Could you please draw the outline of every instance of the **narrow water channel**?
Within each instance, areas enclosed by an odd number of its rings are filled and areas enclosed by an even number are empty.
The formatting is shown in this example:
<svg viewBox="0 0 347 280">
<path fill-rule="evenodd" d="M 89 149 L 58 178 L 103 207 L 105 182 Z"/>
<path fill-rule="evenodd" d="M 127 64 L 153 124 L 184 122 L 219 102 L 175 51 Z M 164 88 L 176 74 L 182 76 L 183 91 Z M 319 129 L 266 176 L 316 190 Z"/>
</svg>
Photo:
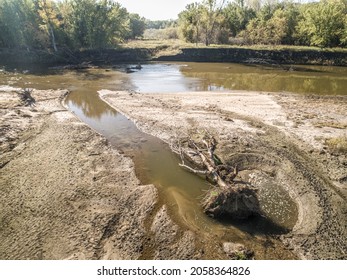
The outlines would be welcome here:
<svg viewBox="0 0 347 280">
<path fill-rule="evenodd" d="M 153 184 L 158 188 L 161 202 L 167 204 L 171 215 L 176 222 L 191 229 L 208 234 L 212 232 L 225 240 L 235 241 L 240 240 L 255 243 L 257 234 L 276 233 L 284 229 L 275 226 L 271 222 L 259 219 L 239 224 L 230 221 L 218 222 L 209 218 L 202 213 L 198 200 L 209 186 L 203 179 L 182 169 L 178 165 L 179 160 L 162 141 L 138 130 L 132 122 L 98 98 L 97 91 L 103 89 L 118 90 L 131 89 L 140 92 L 179 92 L 201 90 L 247 89 L 273 91 L 290 91 L 294 88 L 297 92 L 308 93 L 313 89 L 323 94 L 341 94 L 347 86 L 346 71 L 342 68 L 325 68 L 317 67 L 303 68 L 294 73 L 289 69 L 263 69 L 255 67 L 232 64 L 206 64 L 190 63 L 185 65 L 179 64 L 152 64 L 144 65 L 142 70 L 127 75 L 124 70 L 126 66 L 118 66 L 114 69 L 108 68 L 93 69 L 82 71 L 58 71 L 52 72 L 46 71 L 39 74 L 25 74 L 15 73 L 9 76 L 0 75 L 0 84 L 7 84 L 15 86 L 43 89 L 69 88 L 71 93 L 65 102 L 72 112 L 97 132 L 105 136 L 115 148 L 134 160 L 137 175 L 142 184 Z M 272 79 L 272 83 L 260 83 L 259 78 L 262 74 L 264 78 Z M 303 79 L 309 79 L 311 87 L 301 86 Z M 287 86 L 293 83 L 298 87 Z M 323 79 L 325 87 L 320 86 Z M 284 218 L 289 213 L 283 213 Z M 292 221 L 294 217 L 287 217 Z"/>
</svg>

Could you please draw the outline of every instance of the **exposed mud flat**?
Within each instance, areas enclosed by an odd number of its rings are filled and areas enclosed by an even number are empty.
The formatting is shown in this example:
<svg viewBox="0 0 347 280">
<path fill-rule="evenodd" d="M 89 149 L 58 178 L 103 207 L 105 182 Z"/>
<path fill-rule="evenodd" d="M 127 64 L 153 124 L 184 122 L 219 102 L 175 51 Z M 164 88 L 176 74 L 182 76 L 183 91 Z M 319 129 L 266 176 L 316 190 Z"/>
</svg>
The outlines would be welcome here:
<svg viewBox="0 0 347 280">
<path fill-rule="evenodd" d="M 156 136 L 169 143 L 185 135 L 193 129 L 206 129 L 216 137 L 219 143 L 217 153 L 224 162 L 237 166 L 240 171 L 236 180 L 245 181 L 254 185 L 259 189 L 260 200 L 268 217 L 281 226 L 293 229 L 288 233 L 281 236 L 281 241 L 301 259 L 344 259 L 347 255 L 347 186 L 346 182 L 347 168 L 347 159 L 344 145 L 346 137 L 347 101 L 346 97 L 305 97 L 297 95 L 286 95 L 252 92 L 204 92 L 153 94 L 142 94 L 123 92 L 100 91 L 101 98 L 134 121 L 141 130 Z"/>
<path fill-rule="evenodd" d="M 0 163 L 0 259 L 139 259 L 144 253 L 143 246 L 147 239 L 146 222 L 155 206 L 158 195 L 153 185 L 141 186 L 134 172 L 133 163 L 108 145 L 105 139 L 93 131 L 65 109 L 61 103 L 62 98 L 67 94 L 67 90 L 33 90 L 31 95 L 37 101 L 30 106 L 24 106 L 16 92 L 21 90 L 9 87 L 0 87 L 1 150 Z"/>
<path fill-rule="evenodd" d="M 132 161 L 111 147 L 106 140 L 80 121 L 63 106 L 61 102 L 68 93 L 66 90 L 34 90 L 30 93 L 34 101 L 30 106 L 26 106 L 18 93 L 23 89 L 4 86 L 0 88 L 1 149 L 0 162 L 0 259 L 225 259 L 238 257 L 237 245 L 230 243 L 235 250 L 224 250 L 222 241 L 209 235 L 199 234 L 181 226 L 173 221 L 165 203 L 159 202 L 157 189 L 152 185 L 141 185 L 136 177 Z M 273 258 L 283 258 L 274 251 Z M 259 242 L 265 242 L 263 238 L 259 238 Z M 259 259 L 267 256 L 259 254 Z M 274 248 L 268 248 L 271 253 Z"/>
</svg>

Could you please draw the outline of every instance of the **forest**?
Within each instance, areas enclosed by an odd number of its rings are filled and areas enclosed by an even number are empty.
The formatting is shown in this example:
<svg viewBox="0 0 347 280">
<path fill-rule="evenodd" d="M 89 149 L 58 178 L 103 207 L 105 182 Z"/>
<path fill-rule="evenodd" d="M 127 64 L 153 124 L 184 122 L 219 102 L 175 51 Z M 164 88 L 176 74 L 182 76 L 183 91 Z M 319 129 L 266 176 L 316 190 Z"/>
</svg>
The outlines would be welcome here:
<svg viewBox="0 0 347 280">
<path fill-rule="evenodd" d="M 106 0 L 66 0 L 62 1 L 42 0 L 0 0 L 0 47 L 11 48 L 19 47 L 24 48 L 52 49 L 56 51 L 60 48 L 68 48 L 72 50 L 87 49 L 96 49 L 110 47 L 115 47 L 120 42 L 124 40 L 133 39 L 143 34 L 145 27 L 145 20 L 137 14 L 131 14 L 117 2 Z"/>
<path fill-rule="evenodd" d="M 178 15 L 176 20 L 158 21 L 147 20 L 140 15 L 132 13 L 115 1 L 109 0 L 65 0 L 61 1 L 43 0 L 0 0 L 0 48 L 48 49 L 54 51 L 65 48 L 72 50 L 110 48 L 117 48 L 121 42 L 136 39 L 142 39 L 145 29 L 155 29 L 163 31 L 167 30 L 171 38 L 179 38 L 189 43 L 209 45 L 216 44 L 252 45 L 257 44 L 315 46 L 323 48 L 332 47 L 347 47 L 347 0 L 322 0 L 318 2 L 312 2 L 298 3 L 293 1 L 261 0 L 205 0 L 187 5 L 185 9 Z"/>
<path fill-rule="evenodd" d="M 182 35 L 187 41 L 196 43 L 202 42 L 207 45 L 212 44 L 227 44 L 233 42 L 241 44 L 271 44 L 300 45 L 324 47 L 346 47 L 347 39 L 347 0 L 321 0 L 320 2 L 304 3 L 302 4 L 291 1 L 275 1 L 245 0 L 223 1 L 207 0 L 200 3 L 195 3 L 187 6 L 185 10 L 179 14 L 179 28 Z"/>
</svg>

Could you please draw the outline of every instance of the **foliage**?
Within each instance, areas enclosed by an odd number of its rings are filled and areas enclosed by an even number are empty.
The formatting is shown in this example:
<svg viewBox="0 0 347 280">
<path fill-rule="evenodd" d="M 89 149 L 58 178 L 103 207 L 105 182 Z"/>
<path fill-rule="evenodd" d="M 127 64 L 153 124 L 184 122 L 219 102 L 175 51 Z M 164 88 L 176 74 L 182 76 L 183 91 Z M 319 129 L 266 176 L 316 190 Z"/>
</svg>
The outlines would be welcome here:
<svg viewBox="0 0 347 280">
<path fill-rule="evenodd" d="M 140 15 L 136 14 L 130 14 L 129 17 L 129 31 L 127 35 L 126 34 L 126 39 L 132 39 L 141 38 L 143 35 L 146 28 L 146 24 L 145 19 L 140 17 Z"/>
<path fill-rule="evenodd" d="M 247 30 L 246 28 L 248 38 L 252 43 L 259 44 L 280 44 L 284 39 L 287 35 L 288 20 L 284 11 L 284 10 L 280 9 L 275 10 L 271 16 L 267 15 L 263 17 L 253 19 L 247 26 Z M 268 18 L 268 20 L 265 19 Z"/>
<path fill-rule="evenodd" d="M 24 48 L 29 50 L 33 48 L 46 49 L 55 51 L 66 48 L 73 50 L 80 49 L 93 49 L 115 47 L 120 43 L 129 40 L 142 38 L 146 29 L 147 38 L 160 40 L 181 38 L 188 43 L 209 45 L 214 44 L 260 44 L 277 45 L 281 44 L 292 45 L 298 44 L 323 48 L 330 47 L 347 47 L 347 0 L 323 0 L 311 3 L 295 3 L 290 0 L 204 0 L 190 4 L 178 15 L 178 20 L 169 20 L 153 21 L 147 20 L 136 14 L 129 14 L 127 10 L 114 0 L 0 0 L 0 48 Z"/>
<path fill-rule="evenodd" d="M 272 0 L 234 0 L 225 4 L 226 1 L 206 0 L 201 3 L 195 3 L 187 5 L 186 9 L 179 14 L 179 29 L 182 38 L 188 42 L 204 42 L 207 46 L 211 43 L 224 44 L 233 41 L 240 41 L 232 38 L 239 37 L 243 38 L 243 43 L 258 44 L 299 44 L 322 47 L 347 46 L 347 0 L 322 0 L 318 3 L 305 3 L 301 4 L 292 2 L 289 0 L 282 1 Z"/>
<path fill-rule="evenodd" d="M 11 48 L 16 47 L 24 47 L 28 48 L 36 46 L 40 47 L 44 45 L 46 40 L 46 36 L 40 32 L 39 21 L 38 16 L 35 12 L 35 6 L 33 1 L 27 0 L 0 0 L 0 46 Z"/>
<path fill-rule="evenodd" d="M 224 36 L 223 36 L 226 31 L 224 24 L 224 16 L 222 15 L 222 11 L 226 1 L 209 0 L 205 0 L 200 3 L 194 3 L 187 5 L 186 9 L 179 14 L 179 24 L 181 36 L 188 42 L 193 42 L 195 43 L 204 42 L 206 46 L 210 45 L 212 43 L 219 43 Z"/>
<path fill-rule="evenodd" d="M 297 35 L 299 42 L 313 46 L 326 47 L 333 47 L 341 45 L 346 46 L 347 20 L 347 0 L 323 0 L 321 2 L 303 6 L 301 12 L 301 18 L 297 26 Z"/>
<path fill-rule="evenodd" d="M 72 36 L 75 48 L 89 48 L 91 49 L 102 48 L 114 45 L 118 41 L 123 39 L 129 33 L 129 27 L 128 14 L 125 8 L 123 8 L 116 2 L 105 0 L 73 0 L 68 2 L 71 6 L 71 12 L 68 16 L 68 23 L 67 27 L 69 35 Z"/>
<path fill-rule="evenodd" d="M 147 40 L 156 40 L 160 41 L 161 40 L 178 39 L 178 32 L 177 27 L 167 27 L 169 28 L 159 29 L 146 29 L 143 35 L 143 38 Z"/>
<path fill-rule="evenodd" d="M 112 0 L 66 0 L 62 1 L 44 0 L 0 0 L 0 47 L 8 47 L 45 48 L 57 51 L 59 47 L 67 47 L 71 49 L 75 49 L 88 48 L 93 49 L 111 47 L 126 39 L 140 37 L 142 36 L 145 28 L 145 20 L 138 15 L 130 14 L 118 3 Z"/>
<path fill-rule="evenodd" d="M 176 21 L 171 19 L 172 20 L 146 20 L 146 29 L 163 29 L 176 26 L 177 24 L 177 22 Z"/>
<path fill-rule="evenodd" d="M 193 3 L 188 5 L 187 5 L 186 9 L 182 12 L 179 15 L 179 28 L 181 35 L 187 42 L 194 43 L 198 43 L 200 40 L 200 31 L 201 27 L 200 20 L 200 15 L 201 5 L 198 3 Z"/>
<path fill-rule="evenodd" d="M 230 32 L 230 35 L 234 37 L 246 28 L 247 24 L 254 18 L 255 18 L 256 14 L 254 10 L 248 7 L 244 4 L 243 0 L 238 0 L 237 2 L 233 2 L 228 4 L 223 11 L 224 16 L 226 21 L 226 24 Z"/>
<path fill-rule="evenodd" d="M 40 27 L 43 31 L 47 33 L 51 40 L 53 49 L 56 51 L 58 50 L 57 47 L 56 43 L 55 34 L 56 30 L 58 29 L 60 25 L 60 21 L 57 12 L 57 10 L 54 4 L 51 0 L 39 0 L 37 1 L 36 2 L 36 6 L 38 14 L 40 21 Z"/>
</svg>

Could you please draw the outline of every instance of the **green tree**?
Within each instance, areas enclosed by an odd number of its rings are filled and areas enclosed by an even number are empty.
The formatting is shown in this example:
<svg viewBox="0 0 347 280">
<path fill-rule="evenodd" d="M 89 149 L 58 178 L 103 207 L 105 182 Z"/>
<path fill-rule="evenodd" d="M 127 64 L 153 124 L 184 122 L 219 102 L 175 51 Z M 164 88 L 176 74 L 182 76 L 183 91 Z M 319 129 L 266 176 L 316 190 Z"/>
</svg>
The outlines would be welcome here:
<svg viewBox="0 0 347 280">
<path fill-rule="evenodd" d="M 284 38 L 282 38 L 282 43 L 285 44 L 295 44 L 295 40 L 296 28 L 299 18 L 300 12 L 299 7 L 301 6 L 298 4 L 293 3 L 289 1 L 287 2 L 283 2 L 282 7 L 283 7 L 283 11 L 286 18 L 286 34 Z"/>
<path fill-rule="evenodd" d="M 201 24 L 202 25 L 204 41 L 206 46 L 210 45 L 212 43 L 218 43 L 217 39 L 220 33 L 223 28 L 224 17 L 223 16 L 222 11 L 225 5 L 225 0 L 220 1 L 214 0 L 204 0 L 202 5 Z"/>
<path fill-rule="evenodd" d="M 70 9 L 65 9 L 68 11 L 66 28 L 75 48 L 91 48 L 89 49 L 102 48 L 112 46 L 124 38 L 129 31 L 128 11 L 125 8 L 121 7 L 119 3 L 108 0 L 72 0 L 66 3 L 72 6 Z"/>
<path fill-rule="evenodd" d="M 299 13 L 298 7 L 294 4 L 287 2 L 275 3 L 268 2 L 261 8 L 257 14 L 257 17 L 252 19 L 249 23 L 246 28 L 245 36 L 251 43 L 258 44 L 290 44 L 294 43 L 294 35 L 297 21 Z"/>
<path fill-rule="evenodd" d="M 186 9 L 179 14 L 179 30 L 183 38 L 184 39 L 188 42 L 195 43 L 197 44 L 200 40 L 201 18 L 201 12 L 202 8 L 201 4 L 197 3 L 193 3 L 186 6 Z"/>
<path fill-rule="evenodd" d="M 55 30 L 59 28 L 60 24 L 60 20 L 58 18 L 57 8 L 51 0 L 38 0 L 37 3 L 38 14 L 39 14 L 41 21 L 41 26 L 44 31 L 47 32 L 51 40 L 52 47 L 54 51 L 58 51 L 56 41 Z"/>
<path fill-rule="evenodd" d="M 166 29 L 164 28 L 172 27 L 177 25 L 177 21 L 175 20 L 169 19 L 171 20 L 150 20 L 146 19 L 146 29 Z"/>
<path fill-rule="evenodd" d="M 137 14 L 129 14 L 129 32 L 126 36 L 126 39 L 135 39 L 143 36 L 144 32 L 146 28 L 146 23 L 144 18 L 142 18 Z"/>
<path fill-rule="evenodd" d="M 222 12 L 225 2 L 225 0 L 220 1 L 214 0 L 205 0 L 201 3 L 195 3 L 188 5 L 184 11 L 179 14 L 179 28 L 182 35 L 185 40 L 189 42 L 204 42 L 206 46 L 210 45 L 212 43 L 218 43 L 218 39 L 221 37 L 221 33 L 225 30 L 224 26 L 225 20 L 224 16 Z"/>
<path fill-rule="evenodd" d="M 26 48 L 35 47 L 45 47 L 45 38 L 39 27 L 38 20 L 38 16 L 36 12 L 34 2 L 31 0 L 0 0 L 0 22 L 1 26 L 0 35 L 0 40 L 4 47 L 28 47 Z"/>
<path fill-rule="evenodd" d="M 254 10 L 246 6 L 243 0 L 237 0 L 231 3 L 230 3 L 223 9 L 223 13 L 225 17 L 227 27 L 230 32 L 230 35 L 235 37 L 236 35 L 246 28 L 247 25 L 251 19 L 255 18 L 256 15 Z"/>
<path fill-rule="evenodd" d="M 288 21 L 286 15 L 286 14 L 283 9 L 277 9 L 274 13 L 272 17 L 270 18 L 266 24 L 266 29 L 268 37 L 268 42 L 272 44 L 280 44 L 284 41 L 283 40 L 287 35 L 288 30 L 287 25 L 288 27 Z"/>
<path fill-rule="evenodd" d="M 299 42 L 305 44 L 322 47 L 335 47 L 341 45 L 346 45 L 346 24 L 347 4 L 346 0 L 323 0 L 318 3 L 313 3 L 302 6 L 301 14 L 301 18 L 297 26 L 297 37 Z"/>
</svg>

